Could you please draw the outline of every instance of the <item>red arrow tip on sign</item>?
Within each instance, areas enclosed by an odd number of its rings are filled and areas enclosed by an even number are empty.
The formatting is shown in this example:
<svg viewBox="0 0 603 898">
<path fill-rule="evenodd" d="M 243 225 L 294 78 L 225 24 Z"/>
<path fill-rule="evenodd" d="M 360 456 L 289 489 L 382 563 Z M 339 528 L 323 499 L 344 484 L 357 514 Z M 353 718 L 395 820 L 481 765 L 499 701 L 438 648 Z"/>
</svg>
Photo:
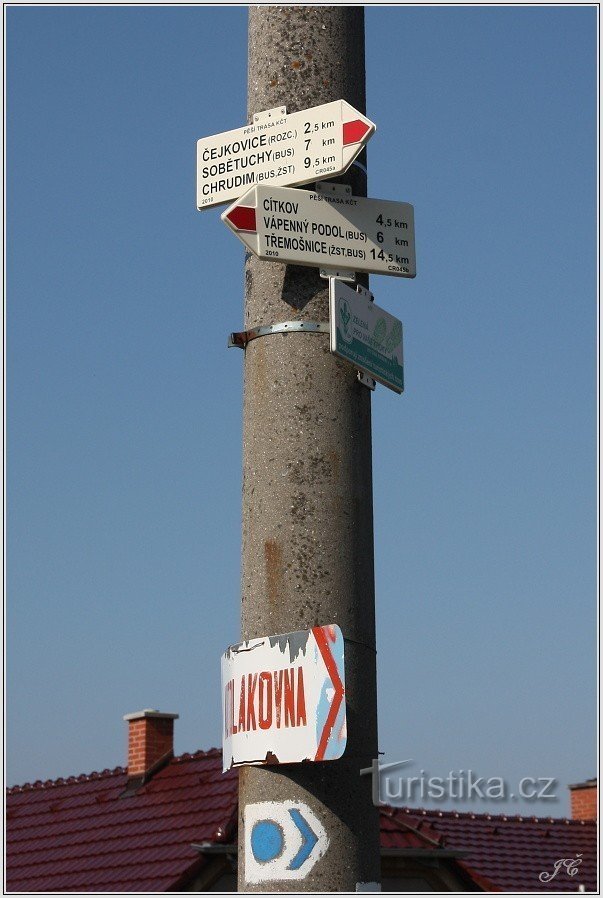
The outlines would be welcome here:
<svg viewBox="0 0 603 898">
<path fill-rule="evenodd" d="M 365 135 L 370 130 L 370 126 L 361 120 L 356 120 L 343 123 L 343 146 L 360 142 Z"/>
<path fill-rule="evenodd" d="M 323 760 L 329 740 L 345 695 L 345 687 L 340 678 L 338 668 L 326 638 L 334 640 L 334 632 L 329 632 L 329 627 L 314 627 L 312 631 L 326 667 L 335 691 L 323 729 L 320 740 L 314 760 L 319 761 Z"/>
<path fill-rule="evenodd" d="M 256 210 L 252 207 L 236 206 L 226 217 L 237 230 L 256 232 Z"/>
</svg>

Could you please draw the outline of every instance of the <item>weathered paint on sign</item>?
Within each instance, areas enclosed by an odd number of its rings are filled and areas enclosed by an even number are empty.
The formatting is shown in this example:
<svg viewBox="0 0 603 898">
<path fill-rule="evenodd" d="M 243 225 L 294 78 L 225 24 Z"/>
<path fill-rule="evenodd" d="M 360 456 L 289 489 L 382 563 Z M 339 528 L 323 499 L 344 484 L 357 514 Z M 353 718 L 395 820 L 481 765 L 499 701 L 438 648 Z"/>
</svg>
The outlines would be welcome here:
<svg viewBox="0 0 603 898">
<path fill-rule="evenodd" d="M 245 850 L 245 881 L 250 884 L 279 880 L 302 880 L 327 850 L 329 842 L 325 829 L 315 813 L 303 802 L 284 801 L 280 802 L 263 802 L 246 805 L 243 811 Z"/>
<path fill-rule="evenodd" d="M 407 278 L 415 278 L 416 270 L 414 224 L 414 210 L 412 204 L 350 195 L 344 197 L 337 189 L 313 191 L 263 184 L 253 187 L 223 213 L 221 219 L 259 259 L 293 264 L 376 273 Z"/>
<path fill-rule="evenodd" d="M 402 392 L 404 388 L 403 351 L 403 331 L 401 321 L 371 302 L 371 292 L 360 286 L 354 289 L 337 279 L 330 278 L 330 348 L 332 353 L 348 361 L 373 378 L 398 393 Z"/>
<path fill-rule="evenodd" d="M 258 114 L 250 125 L 201 139 L 197 143 L 197 208 L 202 209 L 234 200 L 247 191 L 252 185 L 266 181 L 276 184 L 289 185 L 310 183 L 322 178 L 332 178 L 346 171 L 374 133 L 376 125 L 343 99 L 290 114 L 283 113 L 278 108 Z"/>
<path fill-rule="evenodd" d="M 223 769 L 244 764 L 274 764 L 338 759 L 344 752 L 347 738 L 346 721 L 344 662 L 344 640 L 339 626 L 329 625 L 309 630 L 255 639 L 230 647 L 222 658 L 223 760 Z"/>
</svg>

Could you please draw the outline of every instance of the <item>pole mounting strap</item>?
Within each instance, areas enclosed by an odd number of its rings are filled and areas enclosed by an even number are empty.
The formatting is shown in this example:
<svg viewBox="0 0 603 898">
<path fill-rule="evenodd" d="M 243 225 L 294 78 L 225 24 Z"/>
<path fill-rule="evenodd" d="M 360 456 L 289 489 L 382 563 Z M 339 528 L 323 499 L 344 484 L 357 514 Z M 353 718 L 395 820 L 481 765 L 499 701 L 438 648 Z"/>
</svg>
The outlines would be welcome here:
<svg viewBox="0 0 603 898">
<path fill-rule="evenodd" d="M 228 342 L 228 347 L 238 347 L 244 349 L 248 343 L 257 338 L 277 333 L 305 332 L 312 333 L 330 333 L 330 322 L 299 321 L 289 321 L 271 325 L 258 327 L 248 330 L 240 332 L 234 332 L 229 335 Z"/>
</svg>

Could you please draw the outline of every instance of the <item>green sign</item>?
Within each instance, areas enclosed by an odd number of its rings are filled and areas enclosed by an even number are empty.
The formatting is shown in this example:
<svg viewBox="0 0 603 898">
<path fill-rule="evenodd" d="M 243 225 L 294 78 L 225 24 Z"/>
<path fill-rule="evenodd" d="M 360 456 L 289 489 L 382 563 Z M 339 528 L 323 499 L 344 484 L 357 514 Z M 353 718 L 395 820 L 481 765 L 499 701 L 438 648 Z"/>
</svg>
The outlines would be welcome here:
<svg viewBox="0 0 603 898">
<path fill-rule="evenodd" d="M 332 278 L 330 282 L 330 320 L 331 352 L 348 361 L 366 374 L 398 393 L 404 390 L 402 334 L 402 322 L 374 304 L 368 291 L 361 287 L 356 290 L 339 280 Z"/>
</svg>

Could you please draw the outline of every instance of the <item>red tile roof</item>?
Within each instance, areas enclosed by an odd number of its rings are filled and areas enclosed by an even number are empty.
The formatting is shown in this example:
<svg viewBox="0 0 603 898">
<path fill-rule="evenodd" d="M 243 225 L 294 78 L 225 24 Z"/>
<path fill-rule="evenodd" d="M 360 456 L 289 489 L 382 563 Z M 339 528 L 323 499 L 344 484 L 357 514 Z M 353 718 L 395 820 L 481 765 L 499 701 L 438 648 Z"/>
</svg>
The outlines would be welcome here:
<svg viewBox="0 0 603 898">
<path fill-rule="evenodd" d="M 23 892 L 87 891 L 104 892 L 157 892 L 181 889 L 201 868 L 207 859 L 190 847 L 192 843 L 236 843 L 237 803 L 237 770 L 221 774 L 221 752 L 215 749 L 175 758 L 145 785 L 126 797 L 127 774 L 124 768 L 17 787 L 7 790 L 7 890 Z M 381 812 L 381 843 L 383 849 L 451 849 L 469 852 L 463 859 L 454 861 L 485 891 L 577 891 L 580 883 L 589 891 L 596 890 L 596 823 L 541 818 L 384 808 Z M 574 857 L 581 852 L 583 861 L 575 877 L 569 878 L 564 868 L 547 884 L 538 879 L 542 871 L 552 872 L 557 859 Z"/>
<path fill-rule="evenodd" d="M 597 886 L 597 821 L 568 820 L 563 818 L 481 814 L 462 812 L 389 808 L 390 826 L 410 821 L 413 826 L 423 823 L 423 833 L 428 826 L 430 838 L 440 838 L 446 847 L 469 852 L 459 863 L 479 882 L 480 877 L 496 886 L 496 890 L 507 892 L 557 892 L 578 891 L 578 885 L 583 884 L 587 891 L 595 891 Z M 571 876 L 563 866 L 554 878 L 546 882 L 540 880 L 540 873 L 553 873 L 557 860 L 576 858 L 579 854 L 582 858 L 575 875 Z"/>
<path fill-rule="evenodd" d="M 228 828 L 237 806 L 237 772 L 221 775 L 221 751 L 211 750 L 175 758 L 134 794 L 122 798 L 129 777 L 123 768 L 9 789 L 7 799 L 7 891 L 85 891 L 152 892 L 173 889 L 181 878 L 192 876 L 205 861 L 190 845 L 200 841 L 222 841 L 229 836 Z"/>
</svg>

